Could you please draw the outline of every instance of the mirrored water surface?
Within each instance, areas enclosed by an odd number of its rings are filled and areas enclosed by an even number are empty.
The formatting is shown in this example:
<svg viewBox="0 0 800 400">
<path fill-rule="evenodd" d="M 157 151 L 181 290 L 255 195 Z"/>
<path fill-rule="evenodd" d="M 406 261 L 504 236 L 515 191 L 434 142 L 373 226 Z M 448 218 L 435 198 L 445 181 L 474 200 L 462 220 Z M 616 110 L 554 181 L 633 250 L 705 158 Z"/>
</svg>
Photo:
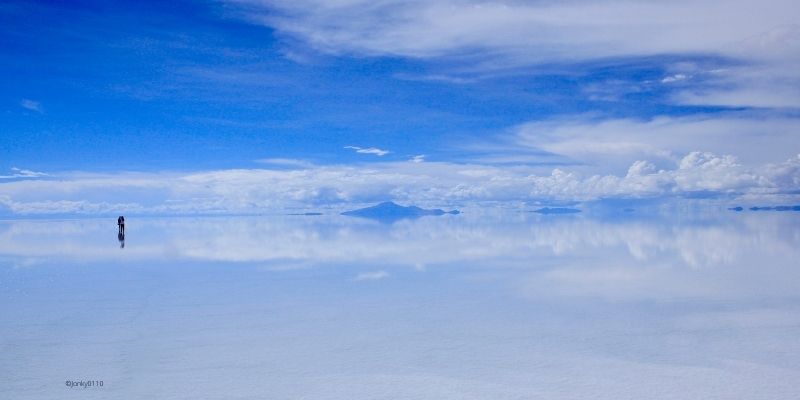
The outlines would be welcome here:
<svg viewBox="0 0 800 400">
<path fill-rule="evenodd" d="M 0 221 L 0 377 L 0 398 L 19 399 L 86 398 L 457 399 L 595 398 L 608 399 L 680 399 L 691 398 L 800 399 L 800 213 L 717 212 L 651 216 L 542 215 L 512 211 L 487 215 L 461 214 L 386 222 L 334 215 L 238 217 L 128 218 L 125 238 L 117 236 L 116 219 Z M 103 387 L 68 388 L 67 381 L 103 380 Z"/>
</svg>

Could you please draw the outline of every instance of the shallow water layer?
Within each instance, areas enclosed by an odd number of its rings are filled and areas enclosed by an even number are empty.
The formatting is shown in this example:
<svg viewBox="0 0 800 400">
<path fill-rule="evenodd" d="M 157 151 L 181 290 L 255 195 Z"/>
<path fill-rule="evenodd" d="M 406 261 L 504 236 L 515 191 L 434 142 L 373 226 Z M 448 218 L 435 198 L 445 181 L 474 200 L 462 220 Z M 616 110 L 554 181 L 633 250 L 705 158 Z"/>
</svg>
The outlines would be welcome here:
<svg viewBox="0 0 800 400">
<path fill-rule="evenodd" d="M 527 398 L 674 399 L 697 398 L 763 399 L 800 398 L 800 213 L 717 213 L 647 216 L 544 215 L 507 212 L 488 215 L 452 215 L 386 222 L 340 216 L 291 216 L 180 218 L 129 218 L 124 244 L 117 239 L 116 219 L 0 221 L 0 398 L 19 399 L 86 398 L 327 399 L 518 399 Z M 102 381 L 103 387 L 68 387 L 66 381 Z"/>
</svg>

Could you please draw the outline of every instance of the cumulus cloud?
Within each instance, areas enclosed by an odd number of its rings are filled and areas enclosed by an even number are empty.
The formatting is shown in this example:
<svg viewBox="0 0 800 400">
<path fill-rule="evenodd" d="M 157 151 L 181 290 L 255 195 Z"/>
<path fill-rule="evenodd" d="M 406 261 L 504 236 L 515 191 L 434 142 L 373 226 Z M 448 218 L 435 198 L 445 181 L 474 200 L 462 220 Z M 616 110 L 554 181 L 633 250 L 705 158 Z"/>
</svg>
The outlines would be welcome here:
<svg viewBox="0 0 800 400">
<path fill-rule="evenodd" d="M 40 113 L 44 113 L 40 103 L 39 102 L 28 99 L 22 99 L 20 102 L 20 106 L 28 110 L 33 111 Z"/>
<path fill-rule="evenodd" d="M 494 202 L 585 201 L 607 198 L 646 198 L 664 196 L 694 196 L 696 192 L 753 198 L 786 195 L 800 192 L 800 151 L 796 137 L 800 119 L 753 113 L 722 114 L 685 117 L 657 117 L 645 120 L 625 119 L 597 119 L 591 116 L 532 122 L 516 127 L 499 143 L 495 139 L 490 146 L 475 145 L 505 160 L 520 154 L 535 162 L 508 165 L 474 159 L 470 162 L 430 162 L 421 154 L 407 160 L 356 165 L 316 165 L 300 160 L 275 158 L 259 160 L 270 168 L 234 169 L 187 173 L 167 172 L 102 174 L 60 173 L 58 179 L 31 179 L 45 177 L 44 173 L 15 168 L 0 185 L 0 213 L 16 215 L 77 213 L 96 214 L 127 212 L 163 214 L 273 213 L 290 208 L 351 207 L 389 200 L 435 208 Z M 362 154 L 385 155 L 388 150 L 346 146 Z M 537 156 L 561 162 L 555 164 L 536 164 Z"/>
<path fill-rule="evenodd" d="M 301 169 L 235 169 L 185 174 L 161 173 L 126 175 L 62 175 L 58 181 L 20 180 L 0 184 L 0 204 L 13 214 L 59 213 L 114 213 L 124 209 L 142 213 L 177 214 L 208 213 L 276 212 L 292 207 L 348 207 L 392 199 L 400 202 L 437 207 L 487 202 L 566 201 L 586 201 L 604 198 L 637 198 L 690 195 L 697 191 L 732 195 L 793 193 L 800 190 L 800 158 L 796 155 L 784 163 L 747 167 L 731 156 L 720 156 L 707 152 L 690 152 L 673 163 L 668 169 L 644 160 L 635 161 L 623 174 L 583 174 L 565 167 L 554 169 L 544 174 L 537 172 L 539 168 L 526 166 L 500 167 L 479 164 L 386 162 L 361 166 L 317 166 Z"/>
<path fill-rule="evenodd" d="M 765 173 L 769 180 L 779 187 L 794 188 L 800 187 L 800 153 L 797 156 L 782 163 L 767 165 Z"/>
<path fill-rule="evenodd" d="M 364 148 L 356 146 L 346 146 L 343 148 L 349 149 L 353 149 L 356 153 L 365 154 L 373 154 L 379 156 L 383 156 L 390 153 L 390 151 L 377 148 L 374 147 Z"/>
<path fill-rule="evenodd" d="M 678 169 L 675 174 L 675 184 L 684 191 L 726 191 L 733 192 L 770 185 L 766 178 L 742 169 L 735 157 L 728 155 L 719 157 L 710 152 L 692 152 L 680 160 Z"/>
</svg>

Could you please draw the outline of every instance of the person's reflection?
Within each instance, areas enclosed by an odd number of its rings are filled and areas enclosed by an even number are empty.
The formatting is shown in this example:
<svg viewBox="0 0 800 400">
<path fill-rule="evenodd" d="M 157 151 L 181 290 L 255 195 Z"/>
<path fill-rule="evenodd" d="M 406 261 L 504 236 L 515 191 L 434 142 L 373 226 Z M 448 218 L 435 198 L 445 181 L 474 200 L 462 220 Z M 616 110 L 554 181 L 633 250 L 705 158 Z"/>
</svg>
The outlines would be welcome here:
<svg viewBox="0 0 800 400">
<path fill-rule="evenodd" d="M 118 232 L 118 240 L 120 244 L 120 248 L 124 248 L 125 244 L 125 238 L 124 233 L 120 232 L 119 234 Z"/>
</svg>

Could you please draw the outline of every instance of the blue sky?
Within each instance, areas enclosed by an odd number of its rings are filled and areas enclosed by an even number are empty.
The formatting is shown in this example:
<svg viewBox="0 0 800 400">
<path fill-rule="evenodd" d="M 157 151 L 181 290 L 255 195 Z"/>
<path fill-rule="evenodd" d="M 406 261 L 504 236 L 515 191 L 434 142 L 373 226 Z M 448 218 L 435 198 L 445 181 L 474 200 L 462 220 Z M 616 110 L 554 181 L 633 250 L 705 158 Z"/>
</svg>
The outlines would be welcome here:
<svg viewBox="0 0 800 400">
<path fill-rule="evenodd" d="M 740 196 L 783 195 L 800 191 L 800 27 L 795 21 L 799 7 L 791 1 L 679 1 L 667 3 L 618 1 L 521 2 L 343 0 L 259 1 L 200 2 L 5 2 L 0 8 L 0 34 L 2 94 L 0 105 L 0 206 L 13 213 L 110 211 L 122 208 L 162 212 L 231 211 L 387 199 L 434 204 L 486 201 L 584 200 L 611 197 L 648 197 L 712 191 Z"/>
</svg>

